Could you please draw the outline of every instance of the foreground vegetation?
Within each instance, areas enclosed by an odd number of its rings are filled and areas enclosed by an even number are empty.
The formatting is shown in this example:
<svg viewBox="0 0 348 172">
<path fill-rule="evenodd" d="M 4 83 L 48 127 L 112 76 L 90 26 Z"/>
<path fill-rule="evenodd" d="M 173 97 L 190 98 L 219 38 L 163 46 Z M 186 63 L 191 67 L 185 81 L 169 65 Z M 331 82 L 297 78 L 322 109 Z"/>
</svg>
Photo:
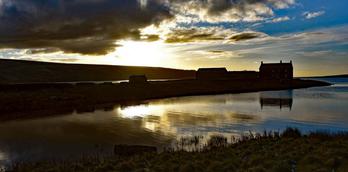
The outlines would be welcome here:
<svg viewBox="0 0 348 172">
<path fill-rule="evenodd" d="M 233 144 L 227 143 L 227 139 L 222 136 L 213 136 L 202 149 L 196 151 L 190 152 L 182 150 L 171 150 L 160 153 L 153 152 L 139 153 L 136 155 L 117 155 L 110 157 L 95 157 L 84 158 L 79 161 L 69 162 L 47 162 L 20 164 L 15 164 L 12 171 L 100 171 L 104 172 L 109 171 L 187 171 L 240 171 L 261 172 L 266 171 L 285 172 L 300 171 L 341 172 L 348 171 L 348 133 L 315 132 L 303 136 L 298 129 L 288 128 L 281 135 L 277 132 L 272 132 L 260 134 L 250 134 L 239 139 L 235 139 Z M 197 144 L 199 138 L 195 137 L 185 143 Z"/>
</svg>

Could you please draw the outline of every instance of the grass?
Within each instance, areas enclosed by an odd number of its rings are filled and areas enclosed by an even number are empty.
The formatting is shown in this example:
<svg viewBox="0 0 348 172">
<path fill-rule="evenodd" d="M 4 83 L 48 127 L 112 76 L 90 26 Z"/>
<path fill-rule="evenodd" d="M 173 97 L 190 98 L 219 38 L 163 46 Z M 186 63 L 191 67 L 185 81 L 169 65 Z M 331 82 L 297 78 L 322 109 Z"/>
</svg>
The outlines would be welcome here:
<svg viewBox="0 0 348 172">
<path fill-rule="evenodd" d="M 234 139 L 234 143 L 227 143 L 227 138 L 219 135 L 212 136 L 203 147 L 199 150 L 189 152 L 182 149 L 176 150 L 168 150 L 160 153 L 152 152 L 141 153 L 130 156 L 94 157 L 84 158 L 78 161 L 60 162 L 49 162 L 27 163 L 15 164 L 12 171 L 62 171 L 66 172 L 71 171 L 88 171 L 92 172 L 123 171 L 165 171 L 169 172 L 174 171 L 187 171 L 191 172 L 198 171 L 225 171 L 248 172 L 291 172 L 295 171 L 304 172 L 312 171 L 323 172 L 329 171 L 342 172 L 348 171 L 348 133 L 344 132 L 331 133 L 329 132 L 314 132 L 304 135 L 297 129 L 292 128 L 288 128 L 283 133 L 275 132 L 265 132 L 261 134 L 253 134 L 245 135 L 239 139 Z M 187 138 L 180 140 L 178 145 L 190 144 L 197 145 L 201 138 L 199 137 Z"/>
</svg>

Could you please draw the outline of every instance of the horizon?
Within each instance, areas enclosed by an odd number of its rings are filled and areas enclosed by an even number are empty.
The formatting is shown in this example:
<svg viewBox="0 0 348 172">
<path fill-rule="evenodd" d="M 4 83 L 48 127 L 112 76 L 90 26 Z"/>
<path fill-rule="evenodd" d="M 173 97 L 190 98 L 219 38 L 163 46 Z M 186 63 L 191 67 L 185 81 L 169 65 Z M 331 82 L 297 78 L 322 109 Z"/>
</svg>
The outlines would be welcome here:
<svg viewBox="0 0 348 172">
<path fill-rule="evenodd" d="M 70 65 L 68 64 L 85 65 L 100 65 L 113 66 L 136 67 L 141 67 L 160 68 L 170 69 L 179 70 L 196 71 L 200 68 L 194 69 L 187 69 L 175 68 L 156 66 L 144 66 L 138 65 L 140 66 L 133 65 L 135 66 L 129 65 L 125 65 L 119 64 L 121 65 L 115 64 L 106 64 L 100 63 L 102 64 L 84 63 L 65 62 L 45 61 L 38 60 L 40 61 L 33 60 L 19 59 L 0 59 L 0 61 L 3 60 L 11 60 L 29 62 L 39 62 L 46 63 L 61 64 L 65 64 Z M 337 74 L 319 75 L 300 76 L 295 76 L 293 77 L 298 78 L 305 77 L 303 78 L 320 77 L 325 77 L 340 76 L 344 76 L 348 75 L 348 73 L 340 73 L 342 74 Z M 224 66 L 217 66 L 209 68 L 225 68 L 230 72 L 249 71 L 255 72 L 259 72 L 259 70 L 230 70 L 228 69 Z M 267 62 L 262 62 L 265 64 L 270 64 Z M 281 62 L 284 63 L 290 63 L 288 62 Z M 271 62 L 269 63 L 273 63 L 273 62 Z M 260 64 L 261 66 L 261 61 Z M 203 66 L 202 68 L 204 68 Z"/>
<path fill-rule="evenodd" d="M 125 2 L 120 0 L 74 1 L 55 0 L 49 1 L 2 0 L 0 6 L 0 59 L 8 59 L 66 63 L 161 67 L 178 69 L 195 70 L 202 67 L 225 67 L 229 70 L 236 71 L 248 70 L 257 71 L 261 62 L 272 63 L 282 61 L 287 62 L 292 60 L 294 64 L 294 77 L 340 75 L 348 73 L 348 11 L 344 9 L 348 2 L 336 0 L 332 1 L 319 0 L 314 2 L 309 0 L 251 1 L 242 0 L 234 1 L 203 1 L 193 0 L 189 1 L 167 0 L 132 0 Z"/>
</svg>

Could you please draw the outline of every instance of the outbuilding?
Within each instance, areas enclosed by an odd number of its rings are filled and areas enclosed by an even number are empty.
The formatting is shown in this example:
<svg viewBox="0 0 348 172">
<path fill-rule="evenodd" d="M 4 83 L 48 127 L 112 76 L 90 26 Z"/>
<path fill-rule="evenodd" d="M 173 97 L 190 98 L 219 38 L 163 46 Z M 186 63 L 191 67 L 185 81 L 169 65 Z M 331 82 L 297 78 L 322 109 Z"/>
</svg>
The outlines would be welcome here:
<svg viewBox="0 0 348 172">
<path fill-rule="evenodd" d="M 129 83 L 134 84 L 142 84 L 147 83 L 147 77 L 144 75 L 131 75 L 129 78 Z"/>
</svg>

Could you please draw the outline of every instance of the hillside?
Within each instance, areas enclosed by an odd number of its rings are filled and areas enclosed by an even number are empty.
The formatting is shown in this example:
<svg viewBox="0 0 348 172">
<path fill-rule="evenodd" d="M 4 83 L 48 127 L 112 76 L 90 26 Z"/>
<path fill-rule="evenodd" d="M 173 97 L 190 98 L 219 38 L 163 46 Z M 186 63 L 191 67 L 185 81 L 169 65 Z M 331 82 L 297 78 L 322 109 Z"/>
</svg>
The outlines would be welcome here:
<svg viewBox="0 0 348 172">
<path fill-rule="evenodd" d="M 41 62 L 17 60 L 10 60 L 0 59 L 0 84 L 26 83 L 47 82 L 63 82 L 86 81 L 103 81 L 126 80 L 130 75 L 141 74 L 145 74 L 150 79 L 168 79 L 189 78 L 194 77 L 195 72 L 191 70 L 182 70 L 154 67 L 138 67 L 124 66 L 102 65 L 71 64 Z"/>
<path fill-rule="evenodd" d="M 348 78 L 348 74 L 343 74 L 339 75 L 335 75 L 321 76 L 316 76 L 302 77 L 300 78 Z"/>
</svg>

